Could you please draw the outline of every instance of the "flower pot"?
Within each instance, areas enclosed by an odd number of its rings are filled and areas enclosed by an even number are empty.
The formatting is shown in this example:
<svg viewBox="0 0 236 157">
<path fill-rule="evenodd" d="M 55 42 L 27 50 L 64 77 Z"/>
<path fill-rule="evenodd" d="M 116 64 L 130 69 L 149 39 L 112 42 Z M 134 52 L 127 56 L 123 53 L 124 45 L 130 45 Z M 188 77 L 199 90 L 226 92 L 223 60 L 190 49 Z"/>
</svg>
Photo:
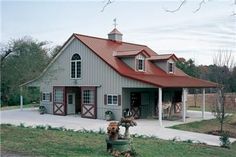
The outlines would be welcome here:
<svg viewBox="0 0 236 157">
<path fill-rule="evenodd" d="M 114 141 L 107 139 L 106 138 L 107 145 L 108 145 L 111 147 L 108 149 L 113 150 L 118 150 L 120 152 L 124 152 L 131 151 L 131 146 L 132 140 L 131 138 L 129 139 L 119 139 Z"/>
<path fill-rule="evenodd" d="M 112 114 L 106 114 L 105 117 L 106 120 L 109 121 L 113 120 L 113 118 Z"/>
</svg>

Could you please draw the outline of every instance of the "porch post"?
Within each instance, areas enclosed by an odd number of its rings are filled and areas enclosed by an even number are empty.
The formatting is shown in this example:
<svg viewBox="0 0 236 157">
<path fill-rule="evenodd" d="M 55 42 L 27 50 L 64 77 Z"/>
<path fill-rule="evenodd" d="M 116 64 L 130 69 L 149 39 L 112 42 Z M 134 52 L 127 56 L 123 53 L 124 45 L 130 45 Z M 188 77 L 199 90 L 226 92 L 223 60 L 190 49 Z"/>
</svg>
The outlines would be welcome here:
<svg viewBox="0 0 236 157">
<path fill-rule="evenodd" d="M 202 119 L 206 118 L 205 117 L 205 88 L 203 88 L 202 91 Z"/>
<path fill-rule="evenodd" d="M 22 96 L 23 92 L 23 87 L 20 87 L 20 109 L 22 112 L 23 108 L 23 94 Z"/>
<path fill-rule="evenodd" d="M 182 93 L 182 118 L 183 122 L 186 122 L 186 100 L 187 94 L 186 96 L 187 93 L 186 88 L 183 88 Z"/>
<path fill-rule="evenodd" d="M 162 126 L 162 88 L 158 88 L 159 90 L 158 95 L 159 93 L 158 101 L 159 99 L 158 103 L 159 113 L 159 121 L 161 128 Z"/>
</svg>

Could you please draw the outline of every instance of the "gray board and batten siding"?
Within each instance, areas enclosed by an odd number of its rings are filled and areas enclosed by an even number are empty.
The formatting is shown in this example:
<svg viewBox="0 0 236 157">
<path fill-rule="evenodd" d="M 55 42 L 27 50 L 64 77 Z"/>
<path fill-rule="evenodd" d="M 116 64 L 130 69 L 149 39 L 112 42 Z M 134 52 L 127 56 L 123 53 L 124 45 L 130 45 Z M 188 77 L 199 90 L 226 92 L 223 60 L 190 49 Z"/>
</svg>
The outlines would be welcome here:
<svg viewBox="0 0 236 157">
<path fill-rule="evenodd" d="M 127 106 L 127 104 L 121 104 L 121 106 L 104 105 L 104 94 L 116 94 L 121 95 L 121 99 L 123 100 L 122 92 L 122 88 L 156 88 L 158 87 L 149 84 L 134 80 L 124 77 L 119 74 L 112 68 L 100 58 L 78 39 L 72 38 L 68 44 L 62 51 L 59 55 L 54 62 L 41 77 L 28 85 L 29 86 L 40 86 L 40 92 L 53 92 L 53 86 L 66 86 L 70 87 L 89 86 L 97 86 L 97 119 L 105 119 L 104 115 L 105 111 L 110 110 L 114 113 L 116 121 L 122 117 L 122 105 Z M 72 55 L 78 53 L 81 57 L 81 62 L 82 74 L 80 79 L 70 79 L 70 63 Z M 45 102 L 41 101 L 41 104 L 45 106 L 48 112 L 52 114 L 53 112 L 53 107 L 52 102 Z"/>
<path fill-rule="evenodd" d="M 154 61 L 154 63 L 155 65 L 163 70 L 168 73 L 168 69 L 169 67 L 168 63 L 173 63 L 174 65 L 173 67 L 175 71 L 175 62 L 173 59 L 167 59 L 169 60 L 164 60 Z"/>
</svg>

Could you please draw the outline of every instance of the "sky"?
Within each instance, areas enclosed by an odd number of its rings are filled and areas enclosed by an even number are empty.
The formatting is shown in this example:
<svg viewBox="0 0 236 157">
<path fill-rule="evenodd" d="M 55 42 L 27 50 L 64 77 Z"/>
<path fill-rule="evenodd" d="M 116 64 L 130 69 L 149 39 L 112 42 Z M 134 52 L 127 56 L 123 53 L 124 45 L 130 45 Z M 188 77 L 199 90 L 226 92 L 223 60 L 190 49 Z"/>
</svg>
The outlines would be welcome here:
<svg viewBox="0 0 236 157">
<path fill-rule="evenodd" d="M 220 50 L 231 51 L 236 61 L 236 16 L 232 16 L 233 12 L 236 12 L 235 5 L 233 5 L 234 0 L 210 0 L 205 3 L 197 13 L 192 12 L 198 8 L 200 0 L 188 0 L 179 11 L 174 13 L 166 12 L 165 9 L 174 10 L 183 0 L 111 0 L 114 2 L 107 6 L 103 12 L 101 11 L 107 0 L 96 0 L 91 1 L 79 0 L 27 0 L 23 1 L 19 0 L 1 0 L 0 14 L 1 22 L 0 41 L 4 44 L 13 39 L 21 38 L 25 36 L 29 36 L 40 41 L 50 41 L 49 47 L 52 47 L 57 45 L 61 45 L 69 38 L 72 33 L 76 33 L 106 38 L 108 33 L 114 28 L 113 19 L 117 18 L 117 28 L 123 35 L 123 41 L 131 42 L 139 44 L 145 44 L 159 54 L 171 53 L 175 53 L 177 57 L 183 57 L 187 59 L 191 58 L 194 59 L 196 64 L 200 64 L 207 65 L 212 64 L 213 56 Z"/>
</svg>

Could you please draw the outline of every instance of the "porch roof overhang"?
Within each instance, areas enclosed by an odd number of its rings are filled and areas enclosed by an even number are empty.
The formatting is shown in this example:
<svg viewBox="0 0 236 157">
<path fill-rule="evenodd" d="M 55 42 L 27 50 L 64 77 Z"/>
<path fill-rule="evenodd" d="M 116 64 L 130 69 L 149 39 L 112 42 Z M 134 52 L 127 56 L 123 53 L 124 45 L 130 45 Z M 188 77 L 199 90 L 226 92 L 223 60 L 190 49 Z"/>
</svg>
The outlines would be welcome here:
<svg viewBox="0 0 236 157">
<path fill-rule="evenodd" d="M 141 81 L 147 83 L 151 84 L 158 87 L 167 88 L 217 88 L 220 86 L 219 84 L 208 81 L 195 78 L 188 76 L 172 76 L 174 75 L 166 76 L 148 75 L 142 74 L 142 76 L 138 75 L 130 75 L 125 77 L 127 77 Z"/>
</svg>

